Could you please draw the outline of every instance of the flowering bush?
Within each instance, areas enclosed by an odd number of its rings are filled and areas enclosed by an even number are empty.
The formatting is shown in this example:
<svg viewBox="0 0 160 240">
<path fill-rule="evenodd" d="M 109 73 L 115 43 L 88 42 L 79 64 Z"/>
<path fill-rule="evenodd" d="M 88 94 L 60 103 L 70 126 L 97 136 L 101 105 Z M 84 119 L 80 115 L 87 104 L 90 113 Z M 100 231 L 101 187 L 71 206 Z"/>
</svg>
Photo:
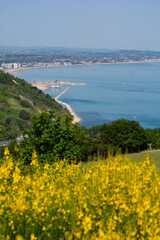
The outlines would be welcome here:
<svg viewBox="0 0 160 240">
<path fill-rule="evenodd" d="M 107 159 L 106 161 L 91 162 L 84 165 L 80 164 L 68 164 L 65 160 L 41 167 L 38 163 L 36 152 L 33 153 L 32 160 L 30 168 L 34 170 L 23 176 L 18 164 L 14 164 L 6 149 L 6 159 L 0 167 L 0 240 L 13 239 L 19 240 L 58 239 L 84 239 L 88 240 L 109 239 L 113 240 L 134 239 L 145 239 L 156 240 L 160 239 L 160 179 L 155 166 L 147 156 L 145 161 L 137 163 L 125 158 L 119 157 Z"/>
</svg>

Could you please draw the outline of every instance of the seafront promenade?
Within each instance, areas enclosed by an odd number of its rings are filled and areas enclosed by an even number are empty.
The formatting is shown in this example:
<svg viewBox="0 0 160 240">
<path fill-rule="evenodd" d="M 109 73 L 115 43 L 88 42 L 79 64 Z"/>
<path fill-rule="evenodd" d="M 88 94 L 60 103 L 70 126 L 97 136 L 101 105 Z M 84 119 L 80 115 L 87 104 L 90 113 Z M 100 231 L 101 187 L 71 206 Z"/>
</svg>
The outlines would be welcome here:
<svg viewBox="0 0 160 240">
<path fill-rule="evenodd" d="M 81 121 L 81 119 L 74 111 L 69 104 L 63 102 L 58 100 L 60 97 L 70 89 L 70 87 L 67 87 L 62 93 L 58 95 L 55 99 L 56 102 L 63 105 L 67 108 L 70 113 L 74 118 L 72 122 L 73 123 L 77 123 Z"/>
</svg>

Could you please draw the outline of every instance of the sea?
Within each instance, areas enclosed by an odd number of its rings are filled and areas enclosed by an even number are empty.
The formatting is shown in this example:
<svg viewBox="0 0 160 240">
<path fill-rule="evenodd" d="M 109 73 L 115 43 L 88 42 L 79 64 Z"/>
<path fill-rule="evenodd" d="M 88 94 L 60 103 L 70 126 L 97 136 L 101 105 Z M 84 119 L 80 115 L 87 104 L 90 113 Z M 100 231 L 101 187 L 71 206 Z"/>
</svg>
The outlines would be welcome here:
<svg viewBox="0 0 160 240">
<path fill-rule="evenodd" d="M 110 122 L 119 119 L 125 118 L 125 119 L 138 121 L 143 128 L 152 128 L 160 127 L 160 63 L 124 63 L 122 64 L 106 64 L 71 66 L 48 68 L 39 68 L 14 74 L 16 76 L 24 79 L 27 81 L 34 81 L 32 80 L 40 81 L 57 80 L 75 83 L 87 83 L 83 86 L 71 86 L 69 90 L 60 98 L 61 101 L 69 104 L 80 118 L 82 119 L 80 123 L 87 128 L 97 125 Z M 64 86 L 57 89 L 53 88 L 45 91 L 44 92 L 48 94 L 53 98 L 59 95 L 68 86 Z"/>
</svg>

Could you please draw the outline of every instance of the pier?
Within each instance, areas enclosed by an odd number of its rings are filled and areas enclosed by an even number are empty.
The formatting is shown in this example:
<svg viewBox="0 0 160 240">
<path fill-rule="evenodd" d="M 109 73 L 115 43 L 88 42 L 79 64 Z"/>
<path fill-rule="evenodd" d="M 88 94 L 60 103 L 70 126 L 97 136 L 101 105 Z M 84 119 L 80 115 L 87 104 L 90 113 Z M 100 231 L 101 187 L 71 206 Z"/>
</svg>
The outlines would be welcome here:
<svg viewBox="0 0 160 240">
<path fill-rule="evenodd" d="M 64 91 L 55 98 L 56 101 L 65 93 L 71 88 L 69 87 L 67 87 Z"/>
<path fill-rule="evenodd" d="M 61 88 L 63 85 L 78 86 L 86 85 L 86 83 L 74 83 L 57 80 L 55 81 L 50 80 L 52 81 L 31 81 L 30 83 L 31 85 L 36 87 L 41 90 L 48 90 L 50 88 Z M 60 104 L 65 106 L 73 117 L 74 117 L 73 122 L 73 123 L 77 123 L 81 121 L 81 119 L 74 111 L 69 104 L 65 103 L 61 101 L 59 101 L 59 98 L 64 94 L 71 88 L 69 87 L 67 87 L 64 91 L 55 98 L 55 101 Z"/>
<path fill-rule="evenodd" d="M 60 97 L 70 89 L 70 87 L 67 87 L 62 93 L 58 95 L 55 99 L 56 102 L 63 105 L 67 108 L 70 113 L 74 118 L 72 122 L 73 123 L 77 123 L 81 121 L 81 119 L 74 111 L 69 104 L 63 102 L 58 100 Z"/>
</svg>

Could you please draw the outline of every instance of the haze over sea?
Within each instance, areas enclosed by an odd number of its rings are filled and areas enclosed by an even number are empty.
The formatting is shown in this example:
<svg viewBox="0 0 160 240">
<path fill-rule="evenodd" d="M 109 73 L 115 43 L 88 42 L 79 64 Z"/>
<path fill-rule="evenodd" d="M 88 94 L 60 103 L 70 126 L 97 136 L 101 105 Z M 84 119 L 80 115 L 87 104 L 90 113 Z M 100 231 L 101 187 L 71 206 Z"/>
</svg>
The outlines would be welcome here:
<svg viewBox="0 0 160 240">
<path fill-rule="evenodd" d="M 60 100 L 69 104 L 79 116 L 82 119 L 81 124 L 87 127 L 89 127 L 122 118 L 138 121 L 144 128 L 151 128 L 160 127 L 160 63 L 138 63 L 127 64 L 109 64 L 82 66 L 73 66 L 65 67 L 45 68 L 33 69 L 30 71 L 13 74 L 19 77 L 23 78 L 28 81 L 35 80 L 47 81 L 50 80 L 56 80 L 67 81 L 75 83 L 85 82 L 88 85 L 82 86 L 71 86 L 70 90 L 63 95 Z M 67 87 L 65 86 L 59 89 L 50 89 L 43 92 L 50 94 L 54 98 L 62 92 Z"/>
</svg>

